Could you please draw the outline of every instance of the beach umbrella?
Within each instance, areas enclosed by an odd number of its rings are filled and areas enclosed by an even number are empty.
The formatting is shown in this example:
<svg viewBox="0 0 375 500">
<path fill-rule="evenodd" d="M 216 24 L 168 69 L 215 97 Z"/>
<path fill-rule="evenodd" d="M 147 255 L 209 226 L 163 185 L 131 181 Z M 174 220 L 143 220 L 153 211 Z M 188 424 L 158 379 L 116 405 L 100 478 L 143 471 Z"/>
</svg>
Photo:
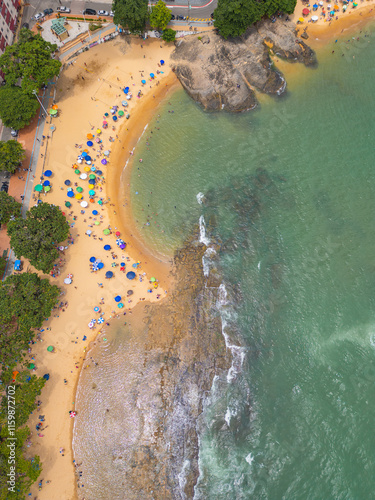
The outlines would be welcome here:
<svg viewBox="0 0 375 500">
<path fill-rule="evenodd" d="M 35 364 L 34 363 L 30 363 L 28 366 L 28 370 L 29 369 L 31 370 L 35 368 Z"/>
<path fill-rule="evenodd" d="M 126 244 L 124 243 L 123 242 L 120 246 L 120 250 L 121 248 L 122 250 L 126 248 Z"/>
<path fill-rule="evenodd" d="M 73 198 L 74 196 L 74 192 L 73 191 L 69 191 L 68 190 L 67 195 L 69 198 Z"/>
<path fill-rule="evenodd" d="M 100 307 L 96 306 L 96 308 L 95 306 L 93 310 L 95 311 L 93 312 L 99 313 L 100 311 Z"/>
<path fill-rule="evenodd" d="M 316 4 L 313 4 L 313 9 L 315 9 L 315 11 L 318 7 L 318 4 L 314 3 Z"/>
<path fill-rule="evenodd" d="M 126 88 L 125 86 L 124 93 L 128 93 L 130 89 L 128 86 Z"/>
<path fill-rule="evenodd" d="M 106 227 L 103 231 L 103 234 L 108 235 L 110 234 L 110 230 L 107 228 Z"/>
<path fill-rule="evenodd" d="M 338 11 L 339 10 L 339 6 L 338 5 L 334 5 L 334 11 Z M 353 4 L 354 6 L 354 3 Z"/>
<path fill-rule="evenodd" d="M 122 234 L 118 231 L 117 230 L 115 234 L 116 236 L 117 237 L 118 237 Z"/>
<path fill-rule="evenodd" d="M 85 172 L 90 172 L 90 170 L 91 170 L 89 166 L 85 166 L 84 169 Z"/>
<path fill-rule="evenodd" d="M 43 183 L 43 186 L 49 186 L 50 185 L 50 181 L 49 180 L 45 180 Z"/>
<path fill-rule="evenodd" d="M 127 273 L 126 276 L 129 280 L 133 280 L 136 276 L 136 274 L 132 271 L 131 271 Z"/>
<path fill-rule="evenodd" d="M 76 188 L 76 190 L 78 193 L 82 193 L 83 192 L 83 188 L 79 186 L 79 187 Z"/>
<path fill-rule="evenodd" d="M 332 16 L 336 13 L 333 11 L 334 10 L 330 11 L 330 15 Z M 354 4 L 353 5 L 354 7 Z"/>
<path fill-rule="evenodd" d="M 92 263 L 96 261 L 96 257 L 92 256 L 93 257 L 90 257 L 89 261 Z"/>
<path fill-rule="evenodd" d="M 87 230 L 86 233 L 87 235 L 91 235 L 92 231 L 91 230 Z"/>
<path fill-rule="evenodd" d="M 96 180 L 94 179 L 89 179 L 88 183 L 91 185 L 94 185 L 96 182 Z"/>
<path fill-rule="evenodd" d="M 118 246 L 122 244 L 123 243 L 124 243 L 122 239 L 116 239 L 116 243 Z"/>
<path fill-rule="evenodd" d="M 101 129 L 97 129 L 96 133 L 99 134 L 101 134 Z"/>
<path fill-rule="evenodd" d="M 102 171 L 100 170 L 96 170 L 96 174 L 99 176 L 103 175 L 102 174 Z"/>
<path fill-rule="evenodd" d="M 49 109 L 49 114 L 52 116 L 56 116 L 58 111 L 55 109 L 51 109 L 50 111 Z"/>
<path fill-rule="evenodd" d="M 305 8 L 302 10 L 302 14 L 305 16 L 307 16 L 310 12 L 311 11 L 307 8 Z"/>
<path fill-rule="evenodd" d="M 150 77 L 153 79 L 155 75 L 153 74 L 155 73 L 150 73 Z"/>
<path fill-rule="evenodd" d="M 88 155 L 85 156 L 85 161 L 87 162 L 92 161 L 92 158 Z"/>
<path fill-rule="evenodd" d="M 318 19 L 318 16 L 312 16 L 311 20 L 314 22 L 318 21 L 319 17 Z"/>
<path fill-rule="evenodd" d="M 113 121 L 117 121 L 117 116 L 115 115 L 112 117 Z"/>
<path fill-rule="evenodd" d="M 96 168 L 94 165 L 91 167 L 91 171 L 94 172 L 95 172 Z"/>
<path fill-rule="evenodd" d="M 104 323 L 104 318 L 102 317 L 101 316 L 98 320 L 98 324 L 100 324 Z"/>
<path fill-rule="evenodd" d="M 104 264 L 101 262 L 98 263 L 98 268 L 101 269 L 104 267 Z"/>
<path fill-rule="evenodd" d="M 80 205 L 82 206 L 80 207 L 86 208 L 88 206 L 88 202 L 86 201 L 82 201 Z"/>
<path fill-rule="evenodd" d="M 113 277 L 113 272 L 111 271 L 107 271 L 105 275 L 106 278 L 109 279 Z"/>
<path fill-rule="evenodd" d="M 298 17 L 298 21 L 301 23 L 304 23 L 304 18 L 300 17 L 299 19 Z"/>
<path fill-rule="evenodd" d="M 93 223 L 97 226 L 100 225 L 100 221 L 96 221 Z"/>
<path fill-rule="evenodd" d="M 107 156 L 110 154 L 110 150 L 106 150 L 102 153 Z"/>
<path fill-rule="evenodd" d="M 94 215 L 98 215 L 98 211 L 97 210 L 93 210 L 92 213 Z"/>
<path fill-rule="evenodd" d="M 102 200 L 98 200 L 98 203 L 99 205 L 103 205 L 103 201 Z"/>
<path fill-rule="evenodd" d="M 86 137 L 87 137 L 88 141 L 89 140 L 93 139 L 94 136 L 90 133 L 88 133 Z"/>
<path fill-rule="evenodd" d="M 68 179 L 64 181 L 64 183 L 66 186 L 70 186 L 71 185 L 71 181 Z"/>
<path fill-rule="evenodd" d="M 43 190 L 43 186 L 41 184 L 37 184 L 34 189 L 35 191 L 40 192 Z"/>
<path fill-rule="evenodd" d="M 48 381 L 50 377 L 50 376 L 48 373 L 43 375 L 43 379 L 44 379 Z"/>
<path fill-rule="evenodd" d="M 89 177 L 89 179 L 95 179 L 96 177 L 96 175 L 94 174 L 90 174 Z"/>
<path fill-rule="evenodd" d="M 127 101 L 123 100 L 125 101 L 122 101 L 122 106 L 127 107 L 125 106 L 129 106 L 128 105 Z"/>
<path fill-rule="evenodd" d="M 105 245 L 104 248 L 104 250 L 108 251 L 111 250 L 111 246 L 109 245 Z"/>
<path fill-rule="evenodd" d="M 99 268 L 98 263 L 95 262 L 92 267 L 92 270 L 95 272 L 99 270 Z"/>
<path fill-rule="evenodd" d="M 71 284 L 72 283 L 72 279 L 70 278 L 65 278 L 64 281 L 65 284 Z"/>
<path fill-rule="evenodd" d="M 140 263 L 133 263 L 132 267 L 134 268 L 138 268 L 139 264 Z"/>
<path fill-rule="evenodd" d="M 88 326 L 91 330 L 94 326 L 94 324 L 91 320 L 88 325 Z"/>
<path fill-rule="evenodd" d="M 127 293 L 128 297 L 129 296 L 133 295 L 134 292 L 132 290 L 128 290 Z"/>
<path fill-rule="evenodd" d="M 85 180 L 87 179 L 87 173 L 83 173 L 80 175 L 80 179 Z"/>
<path fill-rule="evenodd" d="M 53 352 L 54 351 L 54 347 L 52 346 L 48 346 L 47 349 L 48 352 Z"/>
<path fill-rule="evenodd" d="M 141 80 L 141 82 L 143 85 L 146 84 L 146 80 L 142 79 L 144 80 Z"/>
<path fill-rule="evenodd" d="M 107 121 L 103 121 L 103 126 L 109 125 L 108 124 L 108 122 Z"/>
<path fill-rule="evenodd" d="M 130 114 L 129 113 L 126 115 L 126 119 L 129 119 L 130 118 Z"/>
<path fill-rule="evenodd" d="M 75 196 L 76 199 L 78 200 L 82 199 L 83 195 L 81 193 L 77 193 Z"/>
<path fill-rule="evenodd" d="M 45 192 L 49 192 L 51 190 L 51 186 L 44 186 L 44 190 Z"/>
<path fill-rule="evenodd" d="M 84 159 L 87 155 L 88 157 L 88 153 L 87 151 L 83 151 L 80 156 L 79 159 Z"/>
<path fill-rule="evenodd" d="M 79 169 L 75 169 L 75 174 L 80 174 L 81 173 Z"/>
<path fill-rule="evenodd" d="M 154 282 L 157 280 L 153 277 L 151 277 L 150 280 L 150 282 Z"/>
<path fill-rule="evenodd" d="M 87 141 L 87 146 L 91 147 L 92 145 L 93 147 L 93 142 L 91 141 Z"/>
<path fill-rule="evenodd" d="M 101 164 L 106 165 L 107 164 L 107 160 L 105 158 L 101 160 Z"/>
<path fill-rule="evenodd" d="M 118 114 L 119 116 L 123 116 L 124 115 L 124 111 L 120 110 L 119 109 Z"/>
<path fill-rule="evenodd" d="M 164 65 L 164 60 L 160 60 L 160 64 L 163 65 Z"/>
<path fill-rule="evenodd" d="M 89 194 L 90 196 L 94 196 L 95 195 L 95 191 L 93 190 L 89 190 Z"/>
<path fill-rule="evenodd" d="M 120 297 L 119 295 L 114 298 L 114 299 L 116 302 L 120 302 L 121 300 L 121 295 Z"/>
<path fill-rule="evenodd" d="M 52 176 L 52 172 L 51 170 L 47 170 L 44 172 L 44 176 L 46 177 L 50 177 Z"/>
<path fill-rule="evenodd" d="M 71 204 L 68 200 L 66 203 L 65 201 L 65 205 L 68 209 L 69 208 L 71 207 Z"/>
<path fill-rule="evenodd" d="M 124 306 L 124 304 L 120 302 L 118 305 L 118 308 L 123 308 Z"/>
</svg>

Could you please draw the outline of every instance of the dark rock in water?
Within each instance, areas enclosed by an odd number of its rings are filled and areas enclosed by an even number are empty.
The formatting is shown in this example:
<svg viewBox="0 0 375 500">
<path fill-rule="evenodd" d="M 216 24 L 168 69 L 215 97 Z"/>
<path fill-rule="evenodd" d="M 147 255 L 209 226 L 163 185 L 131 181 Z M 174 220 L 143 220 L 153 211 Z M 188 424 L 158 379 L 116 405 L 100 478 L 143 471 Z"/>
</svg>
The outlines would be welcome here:
<svg viewBox="0 0 375 500">
<path fill-rule="evenodd" d="M 243 36 L 233 39 L 226 40 L 214 33 L 200 37 L 194 36 L 185 37 L 176 43 L 176 48 L 171 58 L 174 63 L 175 72 L 187 93 L 208 111 L 213 111 L 222 109 L 233 112 L 238 112 L 251 109 L 258 105 L 254 89 L 271 94 L 281 94 L 285 88 L 285 81 L 281 74 L 273 70 L 269 52 L 273 53 L 288 60 L 301 62 L 307 65 L 316 64 L 315 53 L 300 40 L 296 38 L 295 25 L 290 21 L 278 19 L 276 23 L 266 20 L 248 29 Z"/>
</svg>

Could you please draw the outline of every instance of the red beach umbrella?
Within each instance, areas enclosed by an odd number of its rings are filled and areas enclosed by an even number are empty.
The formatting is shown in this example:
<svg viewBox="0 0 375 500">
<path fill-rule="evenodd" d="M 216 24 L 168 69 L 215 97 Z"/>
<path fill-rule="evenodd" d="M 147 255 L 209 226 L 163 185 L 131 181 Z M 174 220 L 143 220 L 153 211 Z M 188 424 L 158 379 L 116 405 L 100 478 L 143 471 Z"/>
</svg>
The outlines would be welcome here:
<svg viewBox="0 0 375 500">
<path fill-rule="evenodd" d="M 304 8 L 302 12 L 303 15 L 305 16 L 309 15 L 310 11 L 308 8 Z"/>
</svg>

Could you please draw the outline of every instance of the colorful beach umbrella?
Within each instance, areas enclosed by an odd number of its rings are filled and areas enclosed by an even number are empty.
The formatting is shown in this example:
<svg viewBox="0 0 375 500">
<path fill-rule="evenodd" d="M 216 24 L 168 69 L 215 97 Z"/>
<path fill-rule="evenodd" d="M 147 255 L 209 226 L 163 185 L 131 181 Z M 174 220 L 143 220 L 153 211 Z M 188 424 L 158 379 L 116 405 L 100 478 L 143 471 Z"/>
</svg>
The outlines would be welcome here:
<svg viewBox="0 0 375 500">
<path fill-rule="evenodd" d="M 68 190 L 67 195 L 69 198 L 73 198 L 74 196 L 74 192 L 73 191 L 69 191 Z"/>
<path fill-rule="evenodd" d="M 87 141 L 87 146 L 91 147 L 92 145 L 93 147 L 93 142 L 91 141 Z"/>
<path fill-rule="evenodd" d="M 100 307 L 96 306 L 96 308 L 95 306 L 93 310 L 95 311 L 93 312 L 99 313 L 100 311 Z"/>
<path fill-rule="evenodd" d="M 141 82 L 143 85 L 146 84 L 146 80 L 142 79 L 144 80 L 141 80 Z"/>
<path fill-rule="evenodd" d="M 28 366 L 28 370 L 29 369 L 31 370 L 35 368 L 35 364 L 34 363 L 30 363 Z"/>
<path fill-rule="evenodd" d="M 66 186 L 70 186 L 71 185 L 71 181 L 68 179 L 64 181 L 64 183 Z"/>
<path fill-rule="evenodd" d="M 79 200 L 83 198 L 81 197 L 83 197 L 81 193 L 77 193 L 75 196 L 76 199 Z"/>
<path fill-rule="evenodd" d="M 81 173 L 79 169 L 75 169 L 75 174 L 80 174 Z"/>
<path fill-rule="evenodd" d="M 127 273 L 126 276 L 129 280 L 133 280 L 136 276 L 136 274 L 132 271 L 131 271 Z"/>
<path fill-rule="evenodd" d="M 58 111 L 55 109 L 51 109 L 50 111 L 49 109 L 49 114 L 52 116 L 56 116 Z"/>
<path fill-rule="evenodd" d="M 94 196 L 95 195 L 95 191 L 93 190 L 89 190 L 89 194 L 90 196 Z"/>
<path fill-rule="evenodd" d="M 121 300 L 121 295 L 120 297 L 119 295 L 114 298 L 114 299 L 116 302 L 120 302 Z"/>
<path fill-rule="evenodd" d="M 51 190 L 51 186 L 44 186 L 44 190 L 45 192 L 49 192 Z"/>
<path fill-rule="evenodd" d="M 105 275 L 106 278 L 109 279 L 113 277 L 113 272 L 111 271 L 107 271 Z"/>
<path fill-rule="evenodd" d="M 86 155 L 84 159 L 85 159 L 86 162 L 88 162 L 92 161 L 92 158 L 88 155 Z"/>
<path fill-rule="evenodd" d="M 98 203 L 99 205 L 103 205 L 103 201 L 102 200 L 98 200 Z"/>
<path fill-rule="evenodd" d="M 98 215 L 99 212 L 97 210 L 93 210 L 92 213 L 94 215 Z"/>
<path fill-rule="evenodd" d="M 98 319 L 98 324 L 100 324 L 104 323 L 104 319 L 105 318 L 101 317 L 99 318 Z"/>
<path fill-rule="evenodd" d="M 104 250 L 108 251 L 111 250 L 111 246 L 109 245 L 105 245 L 104 248 Z"/>
<path fill-rule="evenodd" d="M 78 193 L 82 193 L 83 192 L 83 188 L 79 186 L 79 187 L 76 188 L 76 189 Z"/>
<path fill-rule="evenodd" d="M 44 176 L 46 177 L 50 177 L 52 176 L 52 172 L 51 170 L 47 170 L 44 172 Z"/>
<path fill-rule="evenodd" d="M 37 184 L 34 189 L 35 191 L 40 192 L 43 190 L 43 186 L 41 184 Z"/>
<path fill-rule="evenodd" d="M 150 73 L 150 77 L 153 79 L 155 75 L 153 74 L 155 73 Z"/>
<path fill-rule="evenodd" d="M 72 279 L 70 278 L 65 278 L 64 280 L 64 284 L 70 284 L 72 283 Z"/>
<path fill-rule="evenodd" d="M 88 133 L 86 137 L 87 137 L 88 141 L 89 140 L 93 139 L 94 136 L 90 133 Z"/>
<path fill-rule="evenodd" d="M 50 181 L 49 180 L 45 180 L 43 183 L 43 186 L 49 186 L 50 185 Z"/>
<path fill-rule="evenodd" d="M 101 262 L 98 263 L 98 268 L 101 269 L 104 267 L 104 264 Z"/>
<path fill-rule="evenodd" d="M 102 171 L 100 170 L 96 170 L 96 174 L 99 176 L 103 175 L 102 174 Z"/>
<path fill-rule="evenodd" d="M 119 116 L 123 116 L 124 115 L 124 111 L 123 110 L 119 110 L 118 113 Z"/>
<path fill-rule="evenodd" d="M 92 263 L 96 261 L 96 257 L 92 256 L 93 257 L 90 257 L 89 261 Z"/>
<path fill-rule="evenodd" d="M 106 165 L 107 164 L 107 160 L 105 158 L 101 160 L 101 164 Z"/>
<path fill-rule="evenodd" d="M 164 65 L 165 61 L 164 63 L 164 60 L 160 60 L 160 64 L 163 65 Z"/>
<path fill-rule="evenodd" d="M 106 156 L 108 156 L 110 154 L 110 150 L 106 150 L 102 153 Z"/>
<path fill-rule="evenodd" d="M 80 175 L 80 179 L 85 180 L 86 180 L 88 176 L 87 173 L 83 173 Z"/>
<path fill-rule="evenodd" d="M 48 352 L 53 352 L 54 351 L 54 347 L 52 346 L 48 346 L 47 349 Z"/>
<path fill-rule="evenodd" d="M 71 207 L 71 203 L 68 201 L 66 202 L 65 203 L 65 207 L 70 208 Z"/>
<path fill-rule="evenodd" d="M 110 230 L 107 228 L 106 227 L 103 231 L 104 236 L 105 235 L 109 235 L 110 234 Z"/>
<path fill-rule="evenodd" d="M 91 185 L 94 185 L 96 182 L 96 180 L 94 179 L 89 179 L 88 183 Z"/>
<path fill-rule="evenodd" d="M 81 207 L 86 208 L 88 206 L 88 202 L 87 201 L 83 201 L 80 203 Z"/>
<path fill-rule="evenodd" d="M 96 177 L 96 175 L 94 174 L 90 174 L 89 177 L 89 179 L 95 179 Z"/>
<path fill-rule="evenodd" d="M 123 308 L 124 306 L 124 304 L 120 302 L 118 305 L 118 308 Z"/>
</svg>

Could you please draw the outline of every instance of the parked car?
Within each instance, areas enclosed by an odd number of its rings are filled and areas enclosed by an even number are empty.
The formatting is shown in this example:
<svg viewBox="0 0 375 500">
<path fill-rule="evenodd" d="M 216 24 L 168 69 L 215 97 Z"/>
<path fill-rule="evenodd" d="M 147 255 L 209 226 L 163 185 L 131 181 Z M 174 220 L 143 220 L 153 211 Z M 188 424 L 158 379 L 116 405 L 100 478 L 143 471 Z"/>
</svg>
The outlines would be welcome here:
<svg viewBox="0 0 375 500">
<path fill-rule="evenodd" d="M 99 10 L 98 13 L 98 15 L 103 16 L 109 16 L 109 12 L 104 10 Z"/>
<path fill-rule="evenodd" d="M 12 129 L 11 128 L 11 133 L 10 131 L 11 136 L 15 138 L 18 137 L 18 130 Z"/>
<path fill-rule="evenodd" d="M 7 193 L 9 188 L 9 184 L 7 182 L 3 182 L 0 190 Z"/>
<path fill-rule="evenodd" d="M 57 8 L 57 12 L 58 11 L 61 13 L 70 13 L 71 11 L 71 9 L 67 7 L 63 6 L 61 6 Z"/>
<path fill-rule="evenodd" d="M 97 15 L 97 14 L 96 10 L 92 9 L 86 9 L 83 11 L 83 15 Z"/>
<path fill-rule="evenodd" d="M 47 16 L 53 13 L 53 9 L 52 8 L 48 8 L 43 11 L 45 16 Z"/>
<path fill-rule="evenodd" d="M 172 14 L 171 16 L 171 20 L 175 20 L 175 15 Z"/>
<path fill-rule="evenodd" d="M 44 13 L 40 12 L 40 13 L 35 14 L 34 19 L 37 20 L 38 20 L 44 17 Z"/>
<path fill-rule="evenodd" d="M 14 264 L 14 270 L 17 271 L 21 271 L 22 269 L 22 264 L 21 260 L 16 260 Z"/>
<path fill-rule="evenodd" d="M 114 17 L 115 13 L 112 11 L 110 11 L 109 15 L 110 17 Z"/>
</svg>

